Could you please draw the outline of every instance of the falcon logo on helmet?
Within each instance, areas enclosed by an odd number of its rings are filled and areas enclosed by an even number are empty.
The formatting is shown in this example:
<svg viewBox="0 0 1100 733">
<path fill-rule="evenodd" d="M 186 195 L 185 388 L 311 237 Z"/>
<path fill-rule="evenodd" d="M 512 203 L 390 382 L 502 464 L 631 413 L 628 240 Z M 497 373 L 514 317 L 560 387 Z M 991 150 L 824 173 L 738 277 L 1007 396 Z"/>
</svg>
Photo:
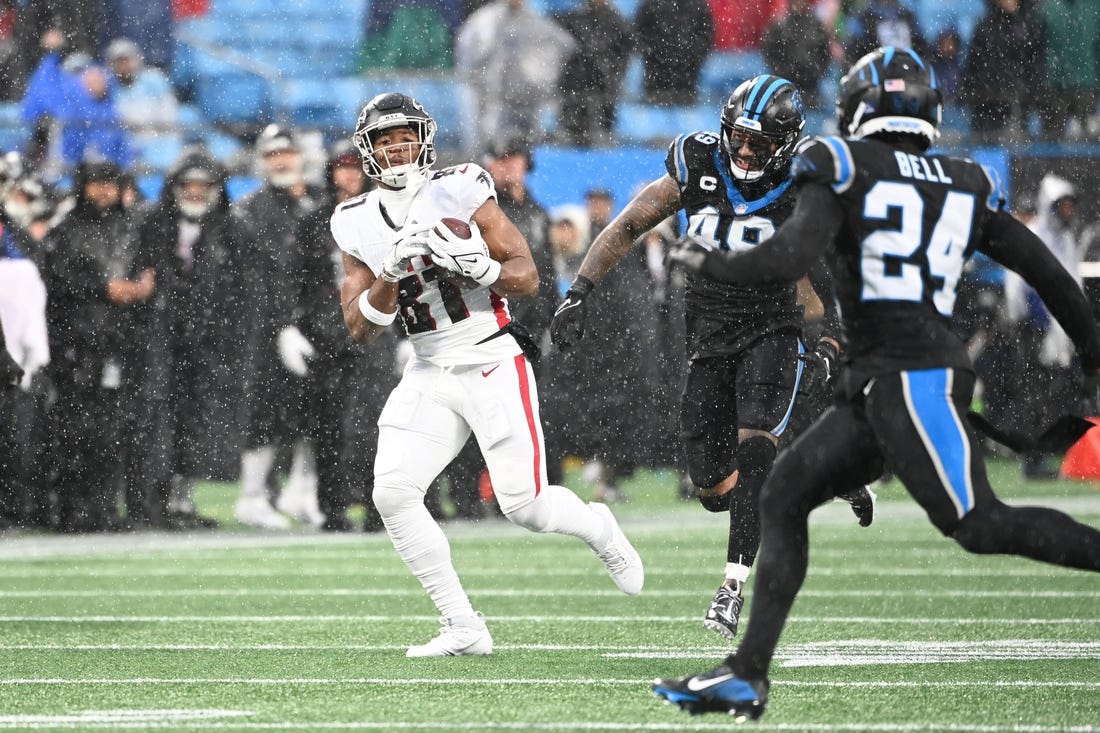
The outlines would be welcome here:
<svg viewBox="0 0 1100 733">
<path fill-rule="evenodd" d="M 842 79 L 837 104 L 838 124 L 842 135 L 858 139 L 877 134 L 907 134 L 919 138 L 925 150 L 938 138 L 942 115 L 942 94 L 937 85 L 934 70 L 912 50 L 889 46 L 874 50 L 856 62 Z"/>
<path fill-rule="evenodd" d="M 436 161 L 434 139 L 437 127 L 435 121 L 421 104 L 412 98 L 403 94 L 390 92 L 375 96 L 361 110 L 352 140 L 362 157 L 364 171 L 368 177 L 395 188 L 404 188 L 413 174 L 423 176 Z M 386 148 L 375 148 L 374 141 L 382 131 L 396 127 L 408 127 L 416 133 L 419 143 L 419 150 L 414 160 L 396 165 L 388 165 L 387 155 L 376 155 Z"/>
</svg>

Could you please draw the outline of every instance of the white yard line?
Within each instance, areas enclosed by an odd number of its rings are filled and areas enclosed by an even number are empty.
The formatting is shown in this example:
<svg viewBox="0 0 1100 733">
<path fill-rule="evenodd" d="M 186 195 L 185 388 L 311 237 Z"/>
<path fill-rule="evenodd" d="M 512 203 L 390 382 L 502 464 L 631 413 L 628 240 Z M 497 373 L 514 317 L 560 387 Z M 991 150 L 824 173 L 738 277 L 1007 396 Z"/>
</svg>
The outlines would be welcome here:
<svg viewBox="0 0 1100 733">
<path fill-rule="evenodd" d="M 121 588 L 77 589 L 0 590 L 0 599 L 41 598 L 84 598 L 267 597 L 423 597 L 424 591 L 419 588 L 205 588 L 140 589 Z M 802 590 L 799 597 L 842 598 L 906 598 L 915 596 L 949 598 L 1043 598 L 1076 599 L 1100 598 L 1100 591 L 1006 589 L 1002 590 L 963 590 L 911 588 L 906 590 L 842 589 Z M 622 592 L 609 589 L 501 589 L 478 589 L 471 591 L 479 597 L 529 598 L 548 597 L 620 597 Z M 644 592 L 645 598 L 701 598 L 700 590 L 648 590 Z"/>
<path fill-rule="evenodd" d="M 0 623 L 141 623 L 164 624 L 187 623 L 235 624 L 304 623 L 385 623 L 438 622 L 438 615 L 305 615 L 286 614 L 282 615 L 76 615 L 70 616 L 52 615 L 40 616 L 18 615 L 0 616 Z M 789 619 L 795 623 L 882 625 L 1047 625 L 1077 625 L 1094 626 L 1100 621 L 1100 617 L 1001 618 L 945 617 L 940 618 L 877 616 L 868 617 L 834 616 L 793 616 Z M 492 615 L 487 619 L 494 623 L 538 623 L 573 622 L 622 624 L 627 623 L 698 623 L 698 616 L 634 615 L 596 616 L 582 615 Z"/>
<path fill-rule="evenodd" d="M 95 578 L 116 577 L 125 578 L 186 577 L 207 579 L 215 577 L 242 578 L 272 577 L 277 578 L 323 577 L 361 578 L 366 581 L 383 577 L 410 578 L 408 570 L 402 566 L 382 567 L 359 565 L 352 567 L 333 567 L 329 564 L 308 567 L 291 563 L 274 567 L 261 565 L 262 557 L 241 562 L 239 566 L 231 566 L 238 561 L 228 558 L 216 565 L 174 566 L 151 568 L 122 563 L 117 566 L 110 565 L 45 567 L 16 565 L 0 566 L 0 578 L 45 580 L 52 578 Z M 981 580 L 993 578 L 1040 579 L 1045 583 L 1062 573 L 1071 573 L 1037 563 L 999 568 L 976 562 L 966 567 L 944 567 L 940 566 L 869 568 L 851 564 L 830 566 L 811 565 L 807 578 L 834 577 L 922 577 L 941 579 L 946 577 Z M 457 564 L 462 577 L 516 577 L 523 578 L 600 576 L 599 563 L 586 566 L 520 567 L 502 562 L 498 565 L 464 566 L 460 560 Z M 721 568 L 687 565 L 646 565 L 646 576 L 696 577 L 720 578 Z"/>
</svg>

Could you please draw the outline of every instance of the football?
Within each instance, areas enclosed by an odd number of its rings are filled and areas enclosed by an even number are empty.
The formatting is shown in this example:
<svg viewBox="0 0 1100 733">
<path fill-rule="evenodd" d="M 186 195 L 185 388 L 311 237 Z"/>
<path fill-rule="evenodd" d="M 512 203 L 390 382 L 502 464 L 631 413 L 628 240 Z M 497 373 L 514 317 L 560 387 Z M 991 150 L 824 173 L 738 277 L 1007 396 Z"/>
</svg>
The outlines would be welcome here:
<svg viewBox="0 0 1100 733">
<path fill-rule="evenodd" d="M 466 222 L 457 218 L 445 217 L 440 220 L 439 224 L 443 225 L 448 229 L 456 236 L 461 239 L 469 239 L 472 235 L 472 231 L 470 225 Z"/>
</svg>

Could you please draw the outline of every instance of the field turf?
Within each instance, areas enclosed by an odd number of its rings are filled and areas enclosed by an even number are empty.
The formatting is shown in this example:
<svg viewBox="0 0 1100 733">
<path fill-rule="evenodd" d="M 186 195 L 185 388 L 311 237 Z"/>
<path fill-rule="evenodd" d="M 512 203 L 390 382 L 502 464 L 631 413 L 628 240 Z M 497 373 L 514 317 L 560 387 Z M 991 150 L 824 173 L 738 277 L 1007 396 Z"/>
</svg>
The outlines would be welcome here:
<svg viewBox="0 0 1100 733">
<path fill-rule="evenodd" d="M 700 616 L 722 576 L 726 530 L 723 519 L 676 498 L 672 473 L 650 471 L 625 486 L 631 501 L 613 507 L 647 563 L 647 587 L 638 598 L 620 595 L 592 553 L 573 539 L 528 534 L 499 519 L 447 524 L 454 560 L 476 607 L 486 614 L 497 646 L 492 657 L 408 660 L 403 650 L 434 635 L 438 620 L 430 602 L 382 535 L 273 534 L 239 529 L 228 519 L 235 486 L 207 483 L 199 496 L 200 508 L 226 518 L 228 527 L 215 533 L 71 537 L 8 534 L 0 542 L 0 729 L 53 730 L 689 731 L 730 729 L 734 722 L 724 715 L 688 716 L 649 694 L 652 678 L 706 670 L 723 657 L 729 647 L 701 627 Z M 810 573 L 779 649 L 768 713 L 745 729 L 797 731 L 1100 732 L 1100 576 L 1015 559 L 970 557 L 935 532 L 896 483 L 881 488 L 880 514 L 871 528 L 859 529 L 845 504 L 828 505 L 814 514 Z M 1100 526 L 1100 493 L 1085 483 L 1019 481 L 1016 465 L 998 459 L 992 466 L 993 481 L 1007 501 L 1051 504 Z"/>
</svg>

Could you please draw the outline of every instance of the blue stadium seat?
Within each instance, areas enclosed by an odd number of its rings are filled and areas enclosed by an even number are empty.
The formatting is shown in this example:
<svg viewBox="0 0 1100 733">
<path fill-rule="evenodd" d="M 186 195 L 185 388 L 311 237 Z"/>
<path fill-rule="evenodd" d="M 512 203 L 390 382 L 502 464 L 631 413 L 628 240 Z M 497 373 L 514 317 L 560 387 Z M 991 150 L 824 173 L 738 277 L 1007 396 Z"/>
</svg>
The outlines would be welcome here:
<svg viewBox="0 0 1100 733">
<path fill-rule="evenodd" d="M 261 123 L 270 121 L 274 115 L 273 91 L 269 82 L 258 75 L 233 72 L 216 75 L 206 75 L 199 78 L 197 86 L 197 104 L 208 118 L 217 122 L 238 122 Z"/>
<path fill-rule="evenodd" d="M 28 140 L 29 130 L 22 120 L 19 103 L 15 102 L 0 103 L 0 151 L 20 150 L 24 148 Z"/>
<path fill-rule="evenodd" d="M 659 107 L 646 104 L 628 103 L 620 106 L 616 121 L 615 134 L 621 143 L 663 146 L 669 144 L 677 135 L 695 131 L 717 131 L 719 124 L 719 110 L 705 104 L 683 107 Z"/>
<path fill-rule="evenodd" d="M 723 104 L 732 92 L 741 82 L 767 72 L 767 67 L 760 53 L 753 51 L 714 51 L 708 57 L 701 71 L 699 84 L 701 100 L 717 105 Z"/>
</svg>

